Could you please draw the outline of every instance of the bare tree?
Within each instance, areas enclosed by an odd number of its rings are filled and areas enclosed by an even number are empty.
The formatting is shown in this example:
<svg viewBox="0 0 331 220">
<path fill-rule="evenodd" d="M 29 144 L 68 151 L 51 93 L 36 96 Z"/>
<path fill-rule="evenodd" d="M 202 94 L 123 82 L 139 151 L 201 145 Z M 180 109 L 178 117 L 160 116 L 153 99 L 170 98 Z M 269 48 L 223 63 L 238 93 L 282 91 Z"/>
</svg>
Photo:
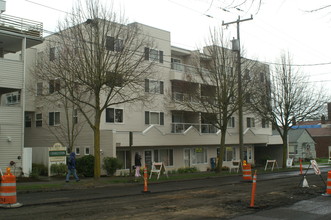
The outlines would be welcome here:
<svg viewBox="0 0 331 220">
<path fill-rule="evenodd" d="M 59 29 L 57 33 L 48 38 L 48 44 L 45 49 L 44 60 L 36 67 L 35 72 L 38 78 L 47 81 L 55 80 L 59 81 L 55 94 L 69 101 L 79 110 L 94 133 L 94 154 L 95 158 L 94 169 L 95 180 L 100 177 L 100 131 L 101 115 L 109 106 L 131 102 L 144 101 L 146 97 L 144 91 L 144 80 L 150 73 L 153 62 L 145 62 L 144 48 L 152 45 L 148 36 L 143 35 L 139 24 L 135 23 L 126 25 L 125 19 L 120 15 L 114 12 L 111 7 L 104 6 L 97 0 L 86 0 L 85 4 L 78 4 L 73 8 L 73 12 L 59 25 Z"/>
<path fill-rule="evenodd" d="M 221 134 L 220 141 L 220 151 L 218 158 L 217 171 L 220 172 L 223 165 L 223 159 L 225 148 L 227 129 L 228 131 L 228 123 L 234 123 L 232 117 L 237 113 L 240 102 L 238 95 L 238 75 L 237 70 L 238 60 L 235 52 L 229 49 L 229 44 L 224 40 L 222 32 L 215 31 L 210 33 L 210 40 L 207 47 L 204 47 L 202 54 L 198 50 L 192 60 L 192 69 L 188 78 L 189 83 L 182 83 L 173 89 L 187 94 L 186 99 L 180 102 L 183 106 L 183 109 L 188 109 L 195 112 L 199 112 L 201 116 L 201 122 L 204 129 L 207 129 L 207 133 L 220 130 Z M 241 65 L 245 66 L 243 73 L 239 74 L 243 81 L 242 92 L 244 98 L 253 91 L 254 87 L 249 86 L 255 78 L 254 74 L 249 74 L 248 69 L 253 69 L 257 63 L 246 59 L 241 59 Z M 207 126 L 209 123 L 212 127 Z"/>
<path fill-rule="evenodd" d="M 264 116 L 264 118 L 272 122 L 273 126 L 279 133 L 283 142 L 283 161 L 282 165 L 285 169 L 286 165 L 288 142 L 288 132 L 296 122 L 298 122 L 317 117 L 324 105 L 329 99 L 323 88 L 318 88 L 309 82 L 309 78 L 293 66 L 291 64 L 291 60 L 289 55 L 281 55 L 281 65 L 275 66 L 270 83 L 260 89 L 260 93 L 256 93 L 252 100 L 252 109 L 259 114 Z"/>
</svg>

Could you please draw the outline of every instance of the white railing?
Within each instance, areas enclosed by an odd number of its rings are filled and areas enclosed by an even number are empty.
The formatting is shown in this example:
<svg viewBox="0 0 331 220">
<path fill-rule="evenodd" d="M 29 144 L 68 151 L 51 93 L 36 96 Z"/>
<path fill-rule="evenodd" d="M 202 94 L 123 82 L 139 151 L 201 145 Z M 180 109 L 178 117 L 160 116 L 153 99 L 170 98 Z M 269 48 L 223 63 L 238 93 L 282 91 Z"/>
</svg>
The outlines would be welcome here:
<svg viewBox="0 0 331 220">
<path fill-rule="evenodd" d="M 172 128 L 171 132 L 174 133 L 183 133 L 189 128 L 192 126 L 196 128 L 199 132 L 204 133 L 216 133 L 218 130 L 215 126 L 211 124 L 207 124 L 191 123 L 172 123 Z"/>
<path fill-rule="evenodd" d="M 43 24 L 44 23 L 35 21 L 17 17 L 8 15 L 0 14 L 0 30 L 4 30 L 8 31 L 27 35 L 35 37 L 42 37 L 43 35 Z"/>
<path fill-rule="evenodd" d="M 171 64 L 171 69 L 178 71 L 187 73 L 188 74 L 194 74 L 192 73 L 198 74 L 199 72 L 203 74 L 207 74 L 209 73 L 208 69 L 204 68 L 199 68 L 199 70 L 198 71 L 197 67 L 190 65 L 179 63 L 174 63 L 176 62 L 172 63 Z"/>
</svg>

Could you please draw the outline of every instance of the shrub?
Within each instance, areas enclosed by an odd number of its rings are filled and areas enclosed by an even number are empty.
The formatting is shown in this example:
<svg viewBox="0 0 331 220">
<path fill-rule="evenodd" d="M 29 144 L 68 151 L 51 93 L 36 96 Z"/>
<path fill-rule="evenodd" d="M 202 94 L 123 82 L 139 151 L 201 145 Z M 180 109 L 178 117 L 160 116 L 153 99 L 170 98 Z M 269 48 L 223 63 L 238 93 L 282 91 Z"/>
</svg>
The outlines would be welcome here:
<svg viewBox="0 0 331 220">
<path fill-rule="evenodd" d="M 103 163 L 102 167 L 105 171 L 106 169 L 107 175 L 113 176 L 117 169 L 119 169 L 123 166 L 122 165 L 121 161 L 116 158 L 112 157 L 106 157 L 103 159 Z"/>
<path fill-rule="evenodd" d="M 198 169 L 195 167 L 190 167 L 186 168 L 179 168 L 177 171 L 177 173 L 181 174 L 186 173 L 193 173 L 198 172 Z"/>
<path fill-rule="evenodd" d="M 32 176 L 33 175 L 34 177 L 41 176 L 47 176 L 48 174 L 48 168 L 43 164 L 37 164 L 33 163 L 32 166 L 32 171 L 30 175 Z"/>
<path fill-rule="evenodd" d="M 82 175 L 86 177 L 93 177 L 94 175 L 94 156 L 92 155 L 87 155 L 76 159 L 76 167 L 77 173 Z"/>
<path fill-rule="evenodd" d="M 61 163 L 59 164 L 52 164 L 51 167 L 51 173 L 54 173 L 58 175 L 65 175 L 65 174 L 67 170 L 67 166 L 65 164 Z"/>
</svg>

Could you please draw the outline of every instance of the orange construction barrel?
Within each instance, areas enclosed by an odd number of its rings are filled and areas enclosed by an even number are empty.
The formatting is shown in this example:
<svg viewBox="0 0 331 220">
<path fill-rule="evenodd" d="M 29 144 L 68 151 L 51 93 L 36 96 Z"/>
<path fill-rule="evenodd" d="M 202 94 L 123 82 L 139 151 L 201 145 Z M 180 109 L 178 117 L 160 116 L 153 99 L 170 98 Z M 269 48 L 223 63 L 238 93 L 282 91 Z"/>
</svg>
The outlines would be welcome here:
<svg viewBox="0 0 331 220">
<path fill-rule="evenodd" d="M 326 196 L 331 196 L 331 171 L 328 171 L 327 184 L 326 189 L 326 193 L 321 195 Z"/>
<path fill-rule="evenodd" d="M 0 204 L 14 204 L 17 202 L 16 191 L 16 177 L 10 173 L 11 174 L 6 174 L 1 177 L 0 196 Z"/>
<path fill-rule="evenodd" d="M 252 177 L 251 164 L 244 164 L 243 162 L 243 179 L 246 180 L 252 180 Z"/>
</svg>

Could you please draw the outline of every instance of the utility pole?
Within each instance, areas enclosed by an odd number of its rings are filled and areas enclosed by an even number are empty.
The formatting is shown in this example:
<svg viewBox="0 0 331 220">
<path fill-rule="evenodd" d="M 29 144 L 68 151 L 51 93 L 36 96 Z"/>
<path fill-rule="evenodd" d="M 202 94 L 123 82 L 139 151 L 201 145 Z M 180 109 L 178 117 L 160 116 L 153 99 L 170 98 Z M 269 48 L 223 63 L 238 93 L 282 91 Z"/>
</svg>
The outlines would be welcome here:
<svg viewBox="0 0 331 220">
<path fill-rule="evenodd" d="M 237 38 L 236 42 L 233 42 L 233 46 L 232 50 L 236 51 L 237 53 L 237 64 L 238 84 L 238 104 L 239 124 L 239 142 L 240 156 L 240 160 L 243 160 L 243 151 L 244 147 L 243 138 L 243 106 L 242 87 L 241 67 L 240 40 L 240 22 L 248 21 L 253 19 L 253 18 L 252 14 L 251 17 L 246 19 L 240 19 L 240 16 L 237 17 L 239 18 L 235 21 L 224 23 L 224 21 L 223 20 L 222 25 L 237 24 Z"/>
</svg>

